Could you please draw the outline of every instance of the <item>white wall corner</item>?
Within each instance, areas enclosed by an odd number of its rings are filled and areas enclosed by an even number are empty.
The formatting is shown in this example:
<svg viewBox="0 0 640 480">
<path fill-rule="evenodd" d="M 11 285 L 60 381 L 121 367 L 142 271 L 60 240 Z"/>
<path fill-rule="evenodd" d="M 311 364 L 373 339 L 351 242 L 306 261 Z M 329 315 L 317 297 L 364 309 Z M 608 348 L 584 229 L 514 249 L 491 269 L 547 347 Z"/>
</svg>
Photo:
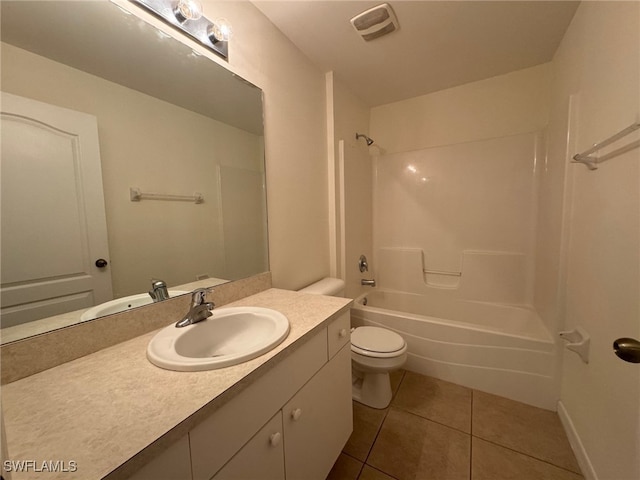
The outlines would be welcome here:
<svg viewBox="0 0 640 480">
<path fill-rule="evenodd" d="M 337 245 L 338 241 L 337 224 L 336 185 L 335 132 L 334 91 L 334 83 L 333 72 L 329 71 L 325 75 L 326 113 L 327 150 L 328 180 L 328 189 L 327 196 L 328 200 L 329 242 L 329 272 L 331 277 L 338 277 L 338 260 Z"/>
<path fill-rule="evenodd" d="M 580 468 L 585 480 L 599 480 L 597 475 L 590 460 L 587 452 L 574 425 L 572 420 L 562 401 L 560 400 L 557 405 L 557 411 L 562 424 L 568 438 L 569 442 L 578 462 Z"/>
</svg>

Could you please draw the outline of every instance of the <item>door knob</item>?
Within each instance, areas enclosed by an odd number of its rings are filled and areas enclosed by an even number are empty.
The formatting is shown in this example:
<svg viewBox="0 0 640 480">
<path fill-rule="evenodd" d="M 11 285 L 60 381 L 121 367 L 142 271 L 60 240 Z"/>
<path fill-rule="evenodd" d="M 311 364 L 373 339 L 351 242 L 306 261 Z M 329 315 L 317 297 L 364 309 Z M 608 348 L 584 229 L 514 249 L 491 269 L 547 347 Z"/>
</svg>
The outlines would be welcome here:
<svg viewBox="0 0 640 480">
<path fill-rule="evenodd" d="M 101 268 L 105 268 L 108 264 L 108 262 L 104 259 L 101 258 L 95 261 L 95 263 L 96 267 Z"/>
<path fill-rule="evenodd" d="M 623 337 L 625 338 L 620 338 L 614 341 L 613 346 L 614 352 L 618 357 L 627 362 L 634 363 L 640 363 L 640 343 L 637 339 Z"/>
</svg>

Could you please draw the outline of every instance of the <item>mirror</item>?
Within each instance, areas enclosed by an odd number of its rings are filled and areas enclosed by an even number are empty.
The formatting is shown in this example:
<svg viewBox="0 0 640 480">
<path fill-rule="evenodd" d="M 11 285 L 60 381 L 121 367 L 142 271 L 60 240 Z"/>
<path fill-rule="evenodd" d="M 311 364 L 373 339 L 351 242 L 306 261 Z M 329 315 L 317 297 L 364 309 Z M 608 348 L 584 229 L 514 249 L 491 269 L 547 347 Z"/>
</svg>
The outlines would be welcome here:
<svg viewBox="0 0 640 480">
<path fill-rule="evenodd" d="M 264 152 L 261 90 L 179 41 L 108 1 L 1 1 L 2 172 L 1 225 L 2 278 L 2 343 L 80 321 L 80 314 L 91 306 L 124 297 L 123 309 L 152 301 L 148 293 L 153 279 L 165 281 L 171 293 L 243 278 L 268 270 Z M 98 315 L 114 312 L 103 309 Z"/>
</svg>

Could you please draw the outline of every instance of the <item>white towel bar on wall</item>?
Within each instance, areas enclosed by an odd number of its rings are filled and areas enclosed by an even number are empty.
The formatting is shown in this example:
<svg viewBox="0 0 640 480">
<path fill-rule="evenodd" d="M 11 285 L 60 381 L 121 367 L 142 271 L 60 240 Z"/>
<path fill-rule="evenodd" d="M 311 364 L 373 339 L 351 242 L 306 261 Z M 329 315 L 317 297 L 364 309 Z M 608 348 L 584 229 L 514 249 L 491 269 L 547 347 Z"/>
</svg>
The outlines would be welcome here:
<svg viewBox="0 0 640 480">
<path fill-rule="evenodd" d="M 640 147 L 640 140 L 634 141 L 626 145 L 608 153 L 600 157 L 590 155 L 593 153 L 613 143 L 640 128 L 640 122 L 636 122 L 628 127 L 600 142 L 595 144 L 587 150 L 581 153 L 574 155 L 572 163 L 583 163 L 591 170 L 598 169 L 597 164 L 636 148 Z"/>
<path fill-rule="evenodd" d="M 179 195 L 167 194 L 143 193 L 138 187 L 130 187 L 130 201 L 153 200 L 184 201 L 193 202 L 197 204 L 200 204 L 204 202 L 204 198 L 202 194 L 197 192 L 192 195 Z"/>
</svg>

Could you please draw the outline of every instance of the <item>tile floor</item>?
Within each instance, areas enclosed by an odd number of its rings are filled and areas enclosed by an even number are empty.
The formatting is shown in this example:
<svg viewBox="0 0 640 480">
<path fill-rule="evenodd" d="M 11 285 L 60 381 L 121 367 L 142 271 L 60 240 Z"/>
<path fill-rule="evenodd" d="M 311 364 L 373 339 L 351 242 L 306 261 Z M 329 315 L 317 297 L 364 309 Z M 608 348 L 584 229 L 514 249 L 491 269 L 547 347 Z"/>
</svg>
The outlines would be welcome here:
<svg viewBox="0 0 640 480">
<path fill-rule="evenodd" d="M 378 410 L 353 402 L 354 431 L 326 480 L 450 480 L 582 480 L 578 465 L 556 413 L 411 372 L 401 370 L 392 374 L 393 400 L 386 410 Z"/>
</svg>

